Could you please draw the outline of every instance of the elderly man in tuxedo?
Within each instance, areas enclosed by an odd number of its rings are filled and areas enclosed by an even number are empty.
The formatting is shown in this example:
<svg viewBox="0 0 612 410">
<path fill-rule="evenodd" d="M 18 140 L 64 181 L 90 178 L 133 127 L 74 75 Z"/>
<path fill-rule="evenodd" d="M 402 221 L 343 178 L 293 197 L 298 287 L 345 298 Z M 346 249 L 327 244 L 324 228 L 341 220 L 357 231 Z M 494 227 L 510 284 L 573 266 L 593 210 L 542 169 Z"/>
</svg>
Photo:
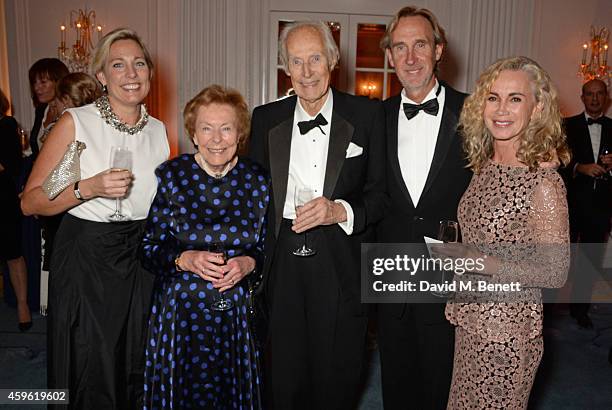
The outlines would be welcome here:
<svg viewBox="0 0 612 410">
<path fill-rule="evenodd" d="M 278 410 L 355 408 L 364 363 L 367 311 L 360 301 L 360 243 L 374 241 L 374 225 L 382 218 L 387 197 L 384 188 L 385 143 L 383 110 L 380 102 L 342 93 L 330 87 L 331 73 L 338 61 L 339 53 L 328 26 L 318 22 L 298 22 L 286 27 L 280 35 L 280 52 L 285 71 L 290 77 L 296 96 L 256 107 L 252 119 L 250 155 L 270 170 L 272 185 L 272 204 L 269 208 L 266 259 L 264 270 L 264 287 L 270 307 L 269 336 L 269 375 L 273 409 Z M 296 211 L 295 190 L 307 186 L 314 190 L 314 198 Z M 303 242 L 307 233 L 308 246 L 317 254 L 305 257 L 292 254 Z"/>
<path fill-rule="evenodd" d="M 568 188 L 572 241 L 588 244 L 583 250 L 585 255 L 590 259 L 596 270 L 600 270 L 605 246 L 593 245 L 606 243 L 610 230 L 610 219 L 612 215 L 612 176 L 609 172 L 612 168 L 612 119 L 604 115 L 608 100 L 608 92 L 606 83 L 598 79 L 587 81 L 583 86 L 581 98 L 585 108 L 583 113 L 567 118 L 564 123 L 569 145 L 572 151 L 572 161 L 569 167 Z M 579 326 L 586 328 L 592 327 L 592 323 L 588 315 L 589 303 L 583 303 L 590 297 L 593 278 L 589 277 L 585 268 L 575 272 L 573 297 L 581 303 L 570 304 L 570 313 L 576 319 Z"/>
<path fill-rule="evenodd" d="M 456 128 L 465 95 L 437 79 L 437 68 L 446 44 L 444 31 L 431 11 L 422 8 L 406 7 L 398 12 L 389 24 L 381 45 L 404 88 L 401 93 L 384 101 L 387 139 L 387 185 L 391 206 L 378 228 L 378 240 L 385 243 L 424 243 L 424 236 L 436 238 L 440 220 L 457 220 L 458 203 L 471 178 L 471 174 L 467 169 L 460 136 Z M 384 409 L 446 409 L 452 371 L 454 333 L 444 315 L 445 299 L 436 299 L 432 294 L 430 303 L 378 304 L 378 339 L 381 357 Z"/>
</svg>

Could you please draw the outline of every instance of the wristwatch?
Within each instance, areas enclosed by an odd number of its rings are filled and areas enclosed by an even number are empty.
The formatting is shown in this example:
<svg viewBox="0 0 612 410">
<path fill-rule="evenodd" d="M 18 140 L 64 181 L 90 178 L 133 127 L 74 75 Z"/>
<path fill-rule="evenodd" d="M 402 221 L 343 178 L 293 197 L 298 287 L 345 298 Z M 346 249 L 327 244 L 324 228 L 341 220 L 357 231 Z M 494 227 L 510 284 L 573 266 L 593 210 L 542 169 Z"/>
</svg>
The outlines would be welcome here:
<svg viewBox="0 0 612 410">
<path fill-rule="evenodd" d="M 81 193 L 79 189 L 79 182 L 81 181 L 76 181 L 73 188 L 74 190 L 74 194 L 77 199 L 81 201 L 85 201 L 85 199 Z"/>
</svg>

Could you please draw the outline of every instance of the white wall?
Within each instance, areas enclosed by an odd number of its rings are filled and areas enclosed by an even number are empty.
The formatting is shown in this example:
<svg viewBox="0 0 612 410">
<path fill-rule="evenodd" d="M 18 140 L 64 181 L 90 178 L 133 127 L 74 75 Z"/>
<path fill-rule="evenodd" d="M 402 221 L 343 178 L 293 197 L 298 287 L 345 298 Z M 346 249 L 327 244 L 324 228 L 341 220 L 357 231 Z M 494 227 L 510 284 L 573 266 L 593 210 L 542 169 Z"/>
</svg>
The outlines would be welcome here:
<svg viewBox="0 0 612 410">
<path fill-rule="evenodd" d="M 588 38 L 591 25 L 612 27 L 612 6 L 610 0 L 421 0 L 414 1 L 392 0 L 377 1 L 359 0 L 269 0 L 269 10 L 364 14 L 391 15 L 401 8 L 410 4 L 428 8 L 434 12 L 447 32 L 449 57 L 442 67 L 441 77 L 449 76 L 451 84 L 464 91 L 471 91 L 480 72 L 497 58 L 519 54 L 528 56 L 536 60 L 548 71 L 559 91 L 561 104 L 564 116 L 581 112 L 583 108 L 580 98 L 581 78 L 576 75 L 582 53 L 581 46 Z M 612 107 L 608 106 L 608 116 L 612 111 Z"/>
<path fill-rule="evenodd" d="M 5 8 L 11 90 L 15 110 L 14 114 L 26 129 L 30 129 L 33 122 L 33 108 L 29 92 L 28 69 L 38 59 L 46 57 L 57 57 L 57 48 L 60 38 L 59 25 L 69 23 L 69 11 L 87 8 L 96 12 L 96 22 L 103 26 L 103 33 L 118 27 L 128 27 L 137 31 L 151 52 L 156 68 L 151 92 L 147 102 L 152 113 L 166 123 L 171 142 L 176 141 L 176 77 L 177 55 L 176 16 L 177 0 L 90 0 L 86 2 L 75 0 L 56 0 L 52 1 L 32 0 L 4 0 Z"/>
<path fill-rule="evenodd" d="M 572 115 L 582 112 L 584 108 L 579 98 L 582 84 L 581 78 L 577 76 L 578 68 L 582 54 L 582 44 L 589 40 L 590 30 L 590 25 L 612 29 L 612 3 L 608 0 L 539 0 L 541 7 L 538 18 L 537 34 L 534 38 L 534 44 L 533 57 L 549 72 L 559 91 L 563 115 Z M 607 112 L 611 117 L 612 109 L 609 104 Z"/>
<path fill-rule="evenodd" d="M 11 92 L 17 118 L 29 129 L 32 122 L 33 110 L 29 95 L 27 69 L 37 58 L 56 56 L 60 25 L 67 16 L 69 10 L 87 7 L 96 11 L 98 20 L 106 28 L 128 26 L 138 31 L 150 49 L 157 65 L 154 85 L 148 102 L 153 112 L 166 123 L 174 152 L 190 150 L 190 144 L 183 136 L 181 112 L 185 102 L 203 87 L 214 82 L 234 87 L 242 92 L 251 106 L 267 101 L 267 87 L 269 79 L 269 16 L 271 11 L 294 11 L 378 15 L 392 15 L 400 8 L 410 3 L 429 8 L 435 13 L 447 31 L 449 40 L 448 55 L 442 69 L 442 78 L 447 77 L 459 90 L 470 91 L 480 71 L 497 58 L 513 54 L 523 54 L 534 58 L 548 70 L 559 90 L 564 114 L 569 115 L 583 111 L 579 97 L 581 81 L 576 75 L 581 54 L 581 45 L 587 38 L 591 24 L 612 28 L 612 8 L 609 0 L 458 0 L 434 0 L 407 2 L 399 0 L 178 0 L 89 0 L 85 3 L 75 0 L 4 0 Z"/>
</svg>

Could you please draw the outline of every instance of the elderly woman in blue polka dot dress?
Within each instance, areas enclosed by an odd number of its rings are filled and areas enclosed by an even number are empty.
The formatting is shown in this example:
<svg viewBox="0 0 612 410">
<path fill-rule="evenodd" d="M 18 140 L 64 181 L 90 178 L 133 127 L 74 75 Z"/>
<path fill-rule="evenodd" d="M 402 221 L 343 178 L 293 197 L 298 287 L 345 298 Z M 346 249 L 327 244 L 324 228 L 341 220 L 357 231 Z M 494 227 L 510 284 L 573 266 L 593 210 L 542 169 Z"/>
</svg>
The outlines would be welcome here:
<svg viewBox="0 0 612 410">
<path fill-rule="evenodd" d="M 211 86 L 204 89 L 187 104 L 184 111 L 185 126 L 198 151 L 195 155 L 185 154 L 163 164 L 156 171 L 159 183 L 157 193 L 150 211 L 142 247 L 143 265 L 158 277 L 149 325 L 145 377 L 145 409 L 171 408 L 236 409 L 261 409 L 261 378 L 257 351 L 248 321 L 248 280 L 262 263 L 266 212 L 269 201 L 269 184 L 267 175 L 259 165 L 236 155 L 249 132 L 249 111 L 243 98 L 237 91 L 217 86 Z M 226 254 L 210 248 L 212 243 L 222 243 Z M 224 299 L 225 307 L 218 308 L 219 301 Z"/>
</svg>

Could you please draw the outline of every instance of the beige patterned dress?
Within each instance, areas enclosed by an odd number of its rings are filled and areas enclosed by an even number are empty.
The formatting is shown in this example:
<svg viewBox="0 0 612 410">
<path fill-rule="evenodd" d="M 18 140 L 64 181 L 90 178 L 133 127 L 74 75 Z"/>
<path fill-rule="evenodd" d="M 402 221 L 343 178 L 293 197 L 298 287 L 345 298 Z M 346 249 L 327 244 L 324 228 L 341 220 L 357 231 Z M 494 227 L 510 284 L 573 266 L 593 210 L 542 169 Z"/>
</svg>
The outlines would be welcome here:
<svg viewBox="0 0 612 410">
<path fill-rule="evenodd" d="M 557 172 L 551 169 L 539 169 L 533 173 L 522 167 L 513 167 L 489 162 L 479 174 L 475 174 L 459 205 L 458 215 L 463 241 L 474 245 L 485 254 L 499 258 L 501 262 L 499 272 L 488 280 L 492 283 L 520 282 L 521 292 L 458 292 L 454 301 L 447 303 L 446 316 L 456 327 L 454 366 L 448 409 L 526 409 L 532 384 L 543 352 L 541 288 L 561 287 L 565 282 L 569 265 L 569 229 L 565 187 Z M 476 275 L 464 275 L 459 279 L 472 282 L 486 278 Z"/>
</svg>

